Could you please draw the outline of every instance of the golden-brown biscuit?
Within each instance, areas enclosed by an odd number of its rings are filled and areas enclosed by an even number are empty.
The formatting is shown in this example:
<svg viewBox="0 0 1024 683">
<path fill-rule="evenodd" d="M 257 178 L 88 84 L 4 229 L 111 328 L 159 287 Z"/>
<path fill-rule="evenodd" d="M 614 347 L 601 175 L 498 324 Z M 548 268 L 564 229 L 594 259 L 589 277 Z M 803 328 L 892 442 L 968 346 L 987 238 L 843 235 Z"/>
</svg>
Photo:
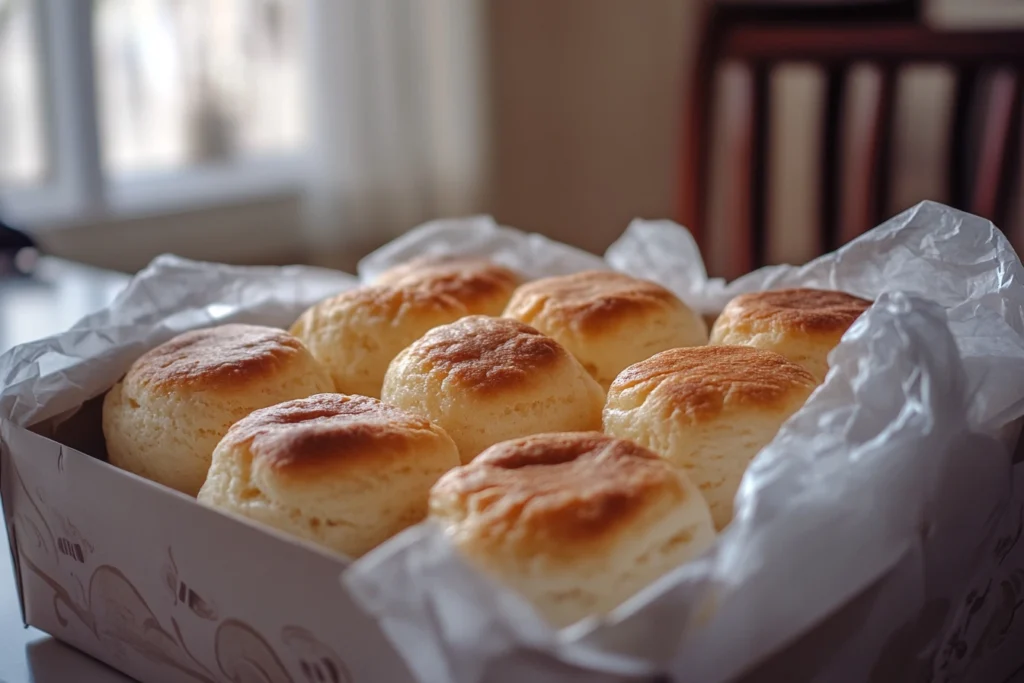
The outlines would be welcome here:
<svg viewBox="0 0 1024 683">
<path fill-rule="evenodd" d="M 336 391 L 379 398 L 384 375 L 389 363 L 403 349 L 433 327 L 451 322 L 468 315 L 467 307 L 441 289 L 425 284 L 402 286 L 371 286 L 352 289 L 320 302 L 303 313 L 291 328 L 291 332 L 304 342 L 311 352 L 331 373 Z"/>
<path fill-rule="evenodd" d="M 382 400 L 424 416 L 444 428 L 457 444 L 463 461 L 468 462 L 486 447 L 508 439 L 547 431 L 575 431 L 599 429 L 604 393 L 573 356 L 552 339 L 525 324 L 509 319 L 480 316 L 470 316 L 453 323 L 435 328 L 400 353 L 389 366 L 384 380 Z"/>
<path fill-rule="evenodd" d="M 585 617 L 608 612 L 661 575 L 701 553 L 714 542 L 715 534 L 706 503 L 684 473 L 637 444 L 598 433 L 560 433 L 533 436 L 493 445 L 471 463 L 444 474 L 430 493 L 430 519 L 443 527 L 457 548 L 476 564 L 525 596 L 554 626 L 565 626 Z"/>
<path fill-rule="evenodd" d="M 279 329 L 246 325 L 225 325 L 184 333 L 144 354 L 131 367 L 124 378 L 108 392 L 103 405 L 103 426 L 109 461 L 118 467 L 194 496 L 204 481 L 215 446 L 233 424 L 256 409 L 334 389 L 329 375 L 297 338 Z"/>
<path fill-rule="evenodd" d="M 426 516 L 429 489 L 443 473 L 460 463 L 456 446 L 444 431 L 425 419 L 368 397 L 322 394 L 261 409 L 235 424 L 217 446 L 207 480 L 197 496 L 201 502 L 266 524 L 355 558 Z"/>
<path fill-rule="evenodd" d="M 608 434 L 632 440 L 648 448 L 685 470 L 707 499 L 717 528 L 723 529 L 731 520 L 734 498 L 744 472 L 755 455 L 772 440 L 782 424 L 802 406 L 817 384 L 805 369 L 774 352 L 742 346 L 707 346 L 665 351 L 624 370 L 611 386 L 604 411 L 604 429 Z"/>
<path fill-rule="evenodd" d="M 805 367 L 820 384 L 828 373 L 828 355 L 855 320 L 871 306 L 872 302 L 843 292 L 811 289 L 787 289 L 740 295 L 731 300 L 717 319 L 711 333 L 711 345 L 743 345 L 774 351 Z"/>
<path fill-rule="evenodd" d="M 704 320 L 668 290 L 654 283 L 612 271 L 587 271 L 569 275 L 545 278 L 525 284 L 517 289 L 503 315 L 525 322 L 555 339 L 574 355 L 605 389 L 625 367 L 666 349 L 707 344 L 707 328 Z"/>
<path fill-rule="evenodd" d="M 515 271 L 483 258 L 463 256 L 424 256 L 395 266 L 383 272 L 374 280 L 374 284 L 405 286 L 426 286 L 433 291 L 448 294 L 466 306 L 470 314 L 500 315 L 521 278 Z"/>
</svg>

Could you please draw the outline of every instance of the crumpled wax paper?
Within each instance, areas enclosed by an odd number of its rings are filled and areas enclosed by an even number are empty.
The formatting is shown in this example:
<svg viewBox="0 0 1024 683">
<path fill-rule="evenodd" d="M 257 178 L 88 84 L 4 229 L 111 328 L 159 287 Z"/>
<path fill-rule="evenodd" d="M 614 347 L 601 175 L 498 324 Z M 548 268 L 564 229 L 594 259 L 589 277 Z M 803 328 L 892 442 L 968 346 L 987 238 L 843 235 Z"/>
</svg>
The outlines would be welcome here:
<svg viewBox="0 0 1024 683">
<path fill-rule="evenodd" d="M 990 222 L 928 201 L 910 209 L 849 244 L 802 267 L 772 266 L 730 283 L 708 278 L 694 239 L 683 229 L 666 221 L 635 221 L 604 256 L 608 266 L 664 284 L 699 311 L 714 314 L 737 293 L 794 286 L 836 289 L 875 299 L 875 305 L 852 326 L 832 355 L 828 379 L 752 463 L 737 494 L 735 518 L 710 552 L 670 573 L 604 618 L 593 618 L 559 631 L 550 628 L 522 599 L 466 564 L 429 521 L 403 533 L 349 567 L 342 580 L 379 623 L 422 681 L 614 680 L 671 674 L 675 679 L 708 682 L 731 680 L 828 619 L 850 618 L 854 625 L 829 647 L 815 646 L 814 680 L 884 680 L 891 639 L 926 605 L 938 600 L 959 601 L 969 582 L 992 563 L 990 548 L 1010 506 L 1012 466 L 1007 435 L 1024 411 L 1024 270 L 1006 239 Z M 435 225 L 414 232 L 364 260 L 359 273 L 367 277 L 420 251 L 491 255 L 534 276 L 600 266 L 589 259 L 540 254 L 529 238 L 477 218 L 475 223 Z M 943 633 L 953 627 L 958 614 L 953 610 L 913 656 L 930 666 Z M 841 608 L 851 603 L 860 610 L 849 618 Z"/>
<path fill-rule="evenodd" d="M 244 267 L 198 262 L 167 255 L 158 257 L 135 277 L 108 307 L 84 318 L 66 332 L 13 348 L 0 357 L 0 415 L 20 426 L 28 426 L 77 409 L 82 403 L 107 391 L 142 353 L 183 332 L 208 326 L 240 322 L 288 328 L 304 309 L 323 298 L 359 284 L 355 277 L 341 272 L 307 267 Z"/>
</svg>

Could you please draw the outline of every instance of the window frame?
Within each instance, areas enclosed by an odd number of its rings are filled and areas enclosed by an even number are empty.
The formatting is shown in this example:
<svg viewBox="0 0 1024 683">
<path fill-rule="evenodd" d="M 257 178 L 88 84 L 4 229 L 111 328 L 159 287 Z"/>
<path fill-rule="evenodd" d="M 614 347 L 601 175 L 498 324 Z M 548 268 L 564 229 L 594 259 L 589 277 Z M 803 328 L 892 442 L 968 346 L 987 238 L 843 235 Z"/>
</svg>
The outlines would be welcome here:
<svg viewBox="0 0 1024 683">
<path fill-rule="evenodd" d="M 0 205 L 8 222 L 40 233 L 49 229 L 81 227 L 148 216 L 227 207 L 247 200 L 298 196 L 305 181 L 308 153 L 306 149 L 293 152 L 241 156 L 219 166 L 195 166 L 115 177 L 104 173 L 95 66 L 94 33 L 94 0 L 34 0 L 29 3 L 39 63 L 41 108 L 44 116 L 43 131 L 46 174 L 40 183 L 24 187 L 0 188 Z"/>
</svg>

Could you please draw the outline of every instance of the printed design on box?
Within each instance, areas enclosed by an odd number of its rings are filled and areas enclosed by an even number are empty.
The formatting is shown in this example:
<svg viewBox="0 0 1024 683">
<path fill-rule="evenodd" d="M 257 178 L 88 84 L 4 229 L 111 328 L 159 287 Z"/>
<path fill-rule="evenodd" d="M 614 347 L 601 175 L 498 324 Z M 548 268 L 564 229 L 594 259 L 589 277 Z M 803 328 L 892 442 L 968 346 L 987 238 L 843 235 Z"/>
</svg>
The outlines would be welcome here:
<svg viewBox="0 0 1024 683">
<path fill-rule="evenodd" d="M 73 588 L 77 590 L 78 600 L 82 601 L 88 599 L 77 565 L 85 565 L 94 551 L 92 544 L 85 538 L 71 521 L 57 510 L 46 503 L 41 491 L 37 490 L 34 498 L 19 474 L 15 469 L 15 480 L 29 506 L 21 506 L 13 517 L 19 549 L 23 549 L 27 539 L 31 541 L 26 545 L 38 551 L 40 556 L 52 559 L 55 565 L 64 567 Z M 47 521 L 45 510 L 49 513 L 51 521 Z"/>
<path fill-rule="evenodd" d="M 1024 616 L 1024 568 L 1015 568 L 998 580 L 989 580 L 983 589 L 969 592 L 965 602 L 966 618 L 946 639 L 940 652 L 938 667 L 942 677 L 937 680 L 972 680 L 970 673 L 974 664 L 1009 642 L 1018 642 L 1024 635 L 1024 629 L 1020 629 L 1020 622 Z M 987 619 L 975 620 L 974 616 L 984 612 Z M 972 624 L 981 625 L 971 631 Z M 1017 652 L 1018 656 L 1024 656 L 1023 652 Z"/>
<path fill-rule="evenodd" d="M 1021 541 L 1024 534 L 1024 504 L 1020 504 L 1006 532 L 997 538 L 991 550 L 992 565 L 983 572 L 983 583 L 972 588 L 966 595 L 956 624 L 944 640 L 936 658 L 936 676 L 927 680 L 946 681 L 973 681 L 972 669 L 1005 645 L 1018 643 L 1024 638 L 1024 545 Z M 1024 651 L 1012 646 L 1007 648 L 1004 655 L 1013 664 L 1024 666 Z"/>
<path fill-rule="evenodd" d="M 72 521 L 51 506 L 47 506 L 41 492 L 37 490 L 36 495 L 42 505 L 48 508 L 51 518 L 56 520 L 55 529 L 57 534 L 55 544 L 58 552 L 62 555 L 79 564 L 85 564 L 94 551 L 94 547 L 81 533 Z"/>
<path fill-rule="evenodd" d="M 16 481 L 24 495 L 24 499 L 30 504 L 28 508 L 22 507 L 16 511 L 13 517 L 19 547 L 24 547 L 30 539 L 31 546 L 58 561 L 55 536 L 38 505 L 30 494 L 24 482 L 16 470 L 14 470 Z"/>
<path fill-rule="evenodd" d="M 282 640 L 298 661 L 307 683 L 352 683 L 353 679 L 348 669 L 335 652 L 305 629 L 297 626 L 286 626 L 282 631 Z"/>
<path fill-rule="evenodd" d="M 79 564 L 85 564 L 89 557 L 94 551 L 94 547 L 71 521 L 57 509 L 47 504 L 41 491 L 37 490 L 33 498 L 24 482 L 15 469 L 16 480 L 30 506 L 28 510 L 23 508 L 14 515 L 16 525 L 23 534 L 27 531 L 32 532 L 28 537 L 33 539 L 36 547 L 42 549 L 45 554 L 54 556 L 59 564 L 62 555 Z M 57 521 L 52 527 L 43 512 L 43 507 L 47 510 L 51 518 Z M 24 535 L 20 540 L 24 542 Z"/>
<path fill-rule="evenodd" d="M 69 519 L 47 503 L 39 490 L 32 496 L 19 473 L 15 470 L 15 477 L 27 503 L 15 517 L 19 562 L 52 589 L 54 615 L 57 623 L 66 628 L 70 625 L 68 615 L 73 615 L 94 635 L 115 660 L 124 661 L 127 647 L 148 660 L 172 667 L 203 683 L 214 683 L 217 678 L 191 654 L 184 642 L 177 622 L 171 618 L 172 631 L 162 625 L 145 599 L 128 578 L 116 567 L 106 564 L 95 567 L 89 576 L 86 588 L 76 574 L 76 566 L 86 566 L 95 549 Z M 62 567 L 77 589 L 77 597 L 53 576 L 57 573 L 40 565 L 58 570 Z M 44 510 L 51 514 L 48 522 Z M 33 543 L 24 543 L 28 537 Z"/>
<path fill-rule="evenodd" d="M 233 619 L 225 619 L 218 627 L 215 638 L 215 648 L 217 663 L 227 680 L 237 683 L 293 683 L 289 673 L 273 649 L 262 636 L 246 623 Z"/>
<path fill-rule="evenodd" d="M 296 683 L 269 643 L 249 625 L 236 619 L 226 619 L 219 625 L 215 638 L 215 649 L 218 666 L 226 678 L 233 683 Z M 352 683 L 352 679 L 346 666 L 333 650 L 320 641 L 307 630 L 297 626 L 285 626 L 282 630 L 282 640 L 298 662 L 306 683 Z"/>
<path fill-rule="evenodd" d="M 28 557 L 26 553 L 21 553 L 21 562 L 54 590 L 53 606 L 55 617 L 61 626 L 66 627 L 70 624 L 65 612 L 70 610 L 117 660 L 125 659 L 125 647 L 130 648 L 148 660 L 172 667 L 204 683 L 217 680 L 188 650 L 176 620 L 171 618 L 172 632 L 162 626 L 152 609 L 127 577 L 118 569 L 110 565 L 100 565 L 94 571 L 90 579 L 85 601 L 80 603 L 60 584 Z"/>
<path fill-rule="evenodd" d="M 1024 603 L 1024 568 L 1017 568 L 1012 571 L 1007 578 L 1001 581 L 998 593 L 995 597 L 996 605 L 989 620 L 986 624 L 972 653 L 972 657 L 976 659 L 991 651 L 1000 647 L 1005 643 L 1019 616 L 1024 617 L 1024 613 L 1018 614 Z"/>
<path fill-rule="evenodd" d="M 176 617 L 169 617 L 170 628 L 164 627 L 145 598 L 121 570 L 107 563 L 94 567 L 85 586 L 75 574 L 76 568 L 86 567 L 96 550 L 68 518 L 46 503 L 40 490 L 32 496 L 17 470 L 13 471 L 26 503 L 14 516 L 19 563 L 53 590 L 53 613 L 58 624 L 66 629 L 70 624 L 69 616 L 74 616 L 99 641 L 114 663 L 126 663 L 131 650 L 149 661 L 169 666 L 201 683 L 216 683 L 224 679 L 233 683 L 353 683 L 349 670 L 335 652 L 305 629 L 291 624 L 282 629 L 281 640 L 305 679 L 296 682 L 272 646 L 254 627 L 231 617 L 219 622 L 214 637 L 217 674 L 189 651 Z M 162 574 L 172 605 L 182 605 L 199 620 L 218 622 L 218 610 L 181 577 L 170 546 Z M 53 576 L 64 572 L 78 591 L 77 597 Z"/>
<path fill-rule="evenodd" d="M 216 621 L 218 617 L 215 605 L 205 600 L 179 576 L 179 572 L 173 556 L 173 550 L 168 546 L 168 560 L 164 567 L 164 574 L 165 584 L 168 588 L 173 599 L 173 605 L 184 604 L 195 616 L 208 621 Z"/>
<path fill-rule="evenodd" d="M 1013 532 L 1000 537 L 995 544 L 994 552 L 1000 566 L 1006 559 L 1006 558 L 1019 542 L 1024 531 L 1024 506 L 1022 506 L 1018 513 L 1016 528 Z"/>
<path fill-rule="evenodd" d="M 1024 640 L 1024 542 L 1024 504 L 1018 502 L 1015 514 L 999 518 L 1004 507 L 998 505 L 988 520 L 989 524 L 1004 524 L 1004 532 L 996 537 L 989 551 L 990 563 L 979 572 L 977 582 L 966 594 L 962 604 L 955 609 L 947 599 L 937 599 L 926 603 L 916 617 L 896 630 L 888 640 L 872 670 L 870 678 L 871 683 L 880 683 L 899 680 L 909 683 L 934 683 L 938 681 L 973 681 L 972 668 L 1006 643 Z M 1024 660 L 1024 650 L 1016 654 L 1018 660 Z M 944 628 L 951 617 L 952 625 Z"/>
</svg>

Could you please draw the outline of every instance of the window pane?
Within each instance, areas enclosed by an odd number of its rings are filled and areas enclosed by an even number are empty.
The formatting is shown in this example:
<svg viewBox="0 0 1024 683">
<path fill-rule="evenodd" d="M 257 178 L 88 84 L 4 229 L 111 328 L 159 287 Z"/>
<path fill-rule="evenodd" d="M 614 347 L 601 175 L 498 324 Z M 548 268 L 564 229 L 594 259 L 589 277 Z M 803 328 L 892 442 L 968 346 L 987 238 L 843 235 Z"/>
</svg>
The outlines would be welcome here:
<svg viewBox="0 0 1024 683">
<path fill-rule="evenodd" d="M 45 172 L 45 152 L 43 144 L 43 120 L 40 87 L 40 67 L 33 21 L 33 9 L 30 0 L 0 0 L 0 123 L 0 185 L 13 186 L 35 183 L 41 180 Z"/>
<path fill-rule="evenodd" d="M 304 143 L 305 131 L 303 35 L 305 3 L 299 0 L 96 0 L 95 39 L 103 154 L 108 171 L 118 174 L 175 169 L 191 165 L 224 162 L 237 158 L 298 149 Z"/>
</svg>

